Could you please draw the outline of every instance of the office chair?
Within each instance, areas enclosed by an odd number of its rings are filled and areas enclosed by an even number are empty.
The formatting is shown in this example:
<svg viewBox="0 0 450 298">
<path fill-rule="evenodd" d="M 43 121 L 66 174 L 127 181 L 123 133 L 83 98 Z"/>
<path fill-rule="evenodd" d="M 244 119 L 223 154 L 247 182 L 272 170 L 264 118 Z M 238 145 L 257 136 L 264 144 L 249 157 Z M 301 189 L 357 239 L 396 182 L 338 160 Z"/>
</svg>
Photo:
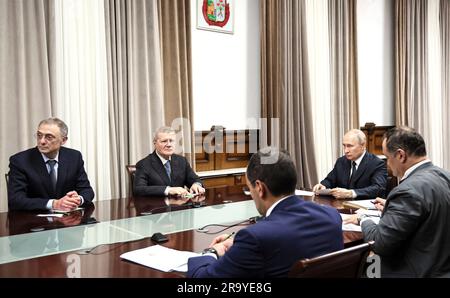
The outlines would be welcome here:
<svg viewBox="0 0 450 298">
<path fill-rule="evenodd" d="M 288 276 L 296 278 L 357 278 L 362 277 L 363 270 L 365 267 L 367 257 L 369 253 L 370 249 L 374 242 L 370 242 L 344 249 L 310 259 L 303 259 L 298 261 L 292 266 Z"/>
<path fill-rule="evenodd" d="M 129 177 L 128 179 L 129 179 L 128 197 L 132 197 L 133 195 L 133 191 L 134 179 L 135 175 L 136 167 L 135 165 L 126 165 L 126 169 Z"/>
</svg>

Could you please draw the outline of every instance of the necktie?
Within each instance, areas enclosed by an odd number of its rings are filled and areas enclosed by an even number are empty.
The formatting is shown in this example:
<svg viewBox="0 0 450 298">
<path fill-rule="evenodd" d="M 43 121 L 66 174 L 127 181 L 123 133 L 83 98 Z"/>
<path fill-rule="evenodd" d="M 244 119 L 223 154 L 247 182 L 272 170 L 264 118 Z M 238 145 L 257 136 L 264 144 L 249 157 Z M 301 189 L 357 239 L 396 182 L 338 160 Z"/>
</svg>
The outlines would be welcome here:
<svg viewBox="0 0 450 298">
<path fill-rule="evenodd" d="M 164 165 L 166 172 L 169 178 L 170 181 L 171 179 L 171 168 L 170 161 L 167 161 Z"/>
<path fill-rule="evenodd" d="M 354 176 L 355 178 L 356 168 L 356 163 L 354 160 L 352 163 L 352 171 L 349 182 L 349 185 L 351 185 L 353 181 Z"/>
<path fill-rule="evenodd" d="M 49 173 L 53 190 L 56 190 L 56 183 L 57 181 L 56 176 L 56 172 L 54 168 L 55 165 L 57 161 L 55 160 L 48 160 L 47 163 L 50 167 L 50 171 Z"/>
</svg>

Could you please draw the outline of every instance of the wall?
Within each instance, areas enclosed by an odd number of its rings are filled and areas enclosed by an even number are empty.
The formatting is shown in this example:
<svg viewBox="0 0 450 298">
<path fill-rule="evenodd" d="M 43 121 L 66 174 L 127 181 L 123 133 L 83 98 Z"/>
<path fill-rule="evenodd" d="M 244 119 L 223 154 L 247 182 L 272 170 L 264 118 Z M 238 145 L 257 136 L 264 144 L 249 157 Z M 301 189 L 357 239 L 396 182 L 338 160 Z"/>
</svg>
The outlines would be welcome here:
<svg viewBox="0 0 450 298">
<path fill-rule="evenodd" d="M 359 102 L 360 124 L 362 126 L 367 122 L 373 122 L 377 125 L 395 125 L 394 93 L 395 95 L 394 73 L 394 1 L 388 0 L 358 0 L 357 5 L 357 35 L 359 84 Z"/>
<path fill-rule="evenodd" d="M 249 118 L 260 118 L 260 45 L 259 22 L 259 0 L 234 0 L 235 7 L 234 34 L 227 34 L 197 29 L 197 0 L 191 0 L 192 64 L 193 101 L 194 113 L 194 130 L 209 130 L 212 125 L 222 125 L 229 129 L 256 128 L 252 121 L 248 121 Z"/>
</svg>

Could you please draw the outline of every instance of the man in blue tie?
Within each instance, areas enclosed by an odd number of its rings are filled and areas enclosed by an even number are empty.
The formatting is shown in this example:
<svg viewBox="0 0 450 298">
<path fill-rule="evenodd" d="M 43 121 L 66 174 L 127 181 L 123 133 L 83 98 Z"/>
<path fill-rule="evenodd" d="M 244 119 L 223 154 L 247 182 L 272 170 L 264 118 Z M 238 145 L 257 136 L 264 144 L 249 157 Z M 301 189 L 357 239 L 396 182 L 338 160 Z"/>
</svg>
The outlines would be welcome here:
<svg viewBox="0 0 450 298">
<path fill-rule="evenodd" d="M 8 204 L 10 210 L 49 210 L 54 209 L 66 211 L 72 210 L 93 200 L 94 194 L 85 171 L 81 152 L 68 148 L 62 147 L 68 140 L 68 127 L 63 121 L 57 118 L 48 118 L 40 122 L 36 134 L 37 147 L 20 152 L 10 157 L 8 191 Z"/>
<path fill-rule="evenodd" d="M 387 171 L 385 163 L 376 156 L 366 151 L 366 135 L 360 130 L 354 129 L 347 132 L 344 136 L 343 141 L 344 155 L 337 160 L 333 169 L 323 181 L 313 187 L 314 192 L 324 189 L 331 189 L 330 194 L 339 199 L 370 199 L 378 197 L 384 197 L 386 188 L 387 176 Z"/>
<path fill-rule="evenodd" d="M 174 130 L 169 127 L 161 127 L 155 133 L 153 143 L 155 148 L 154 152 L 150 154 L 136 164 L 136 170 L 134 182 L 134 196 L 162 196 L 175 195 L 179 196 L 191 193 L 201 194 L 205 192 L 200 179 L 192 169 L 189 163 L 185 157 L 175 154 L 174 155 L 176 134 Z M 189 187 L 189 192 L 185 187 Z"/>
</svg>

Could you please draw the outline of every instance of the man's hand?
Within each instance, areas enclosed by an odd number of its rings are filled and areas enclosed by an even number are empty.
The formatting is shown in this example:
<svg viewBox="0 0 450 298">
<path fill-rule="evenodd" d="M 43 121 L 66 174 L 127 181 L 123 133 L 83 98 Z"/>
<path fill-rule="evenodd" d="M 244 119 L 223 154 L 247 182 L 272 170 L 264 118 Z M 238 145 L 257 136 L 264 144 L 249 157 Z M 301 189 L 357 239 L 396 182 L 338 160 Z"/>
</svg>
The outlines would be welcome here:
<svg viewBox="0 0 450 298">
<path fill-rule="evenodd" d="M 69 192 L 63 197 L 58 200 L 54 200 L 52 208 L 57 210 L 68 211 L 76 209 L 81 203 L 81 200 L 78 195 L 76 191 L 72 191 L 70 192 Z"/>
<path fill-rule="evenodd" d="M 213 247 L 217 252 L 220 257 L 224 255 L 233 244 L 233 237 L 230 237 L 230 234 L 224 234 L 215 238 L 210 245 L 210 247 Z"/>
<path fill-rule="evenodd" d="M 374 204 L 376 209 L 383 212 L 384 208 L 386 200 L 381 198 L 377 197 L 375 200 Z"/>
<path fill-rule="evenodd" d="M 174 195 L 179 196 L 187 194 L 188 192 L 185 188 L 179 187 L 169 187 L 168 194 L 170 195 Z"/>
<path fill-rule="evenodd" d="M 312 191 L 315 192 L 319 191 L 320 190 L 325 189 L 327 188 L 323 185 L 319 183 L 320 184 L 316 184 L 313 188 Z"/>
<path fill-rule="evenodd" d="M 358 219 L 358 214 L 353 214 L 348 216 L 343 220 L 343 224 L 354 224 L 358 225 L 359 224 Z"/>
<path fill-rule="evenodd" d="M 351 199 L 353 196 L 353 192 L 350 190 L 343 188 L 333 188 L 329 193 L 337 199 Z"/>
<path fill-rule="evenodd" d="M 200 184 L 196 183 L 195 183 L 191 186 L 190 191 L 191 193 L 200 194 L 206 193 L 205 192 L 205 190 Z"/>
</svg>

